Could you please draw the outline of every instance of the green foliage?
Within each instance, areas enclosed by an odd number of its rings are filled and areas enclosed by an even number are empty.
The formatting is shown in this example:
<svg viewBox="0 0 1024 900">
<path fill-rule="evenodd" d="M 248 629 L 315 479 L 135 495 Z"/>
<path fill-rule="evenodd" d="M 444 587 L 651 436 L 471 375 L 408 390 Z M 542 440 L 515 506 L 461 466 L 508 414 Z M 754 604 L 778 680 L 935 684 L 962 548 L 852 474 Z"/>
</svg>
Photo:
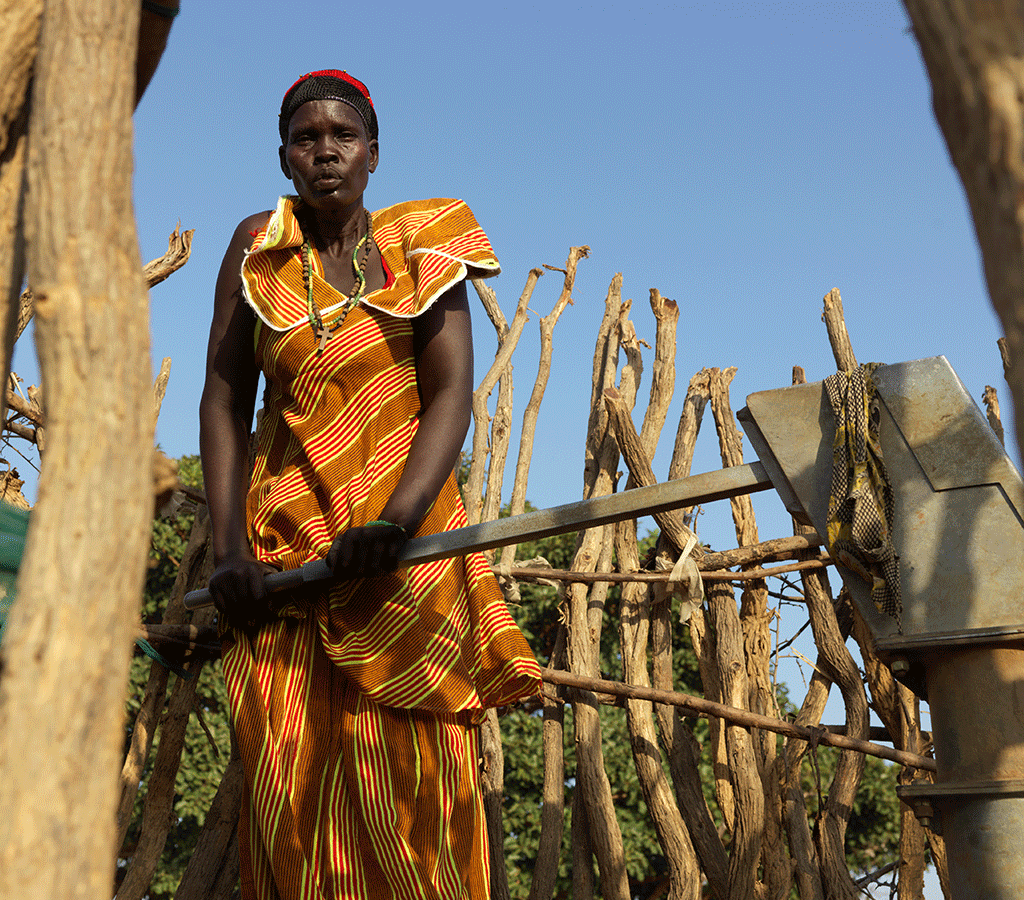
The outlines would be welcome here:
<svg viewBox="0 0 1024 900">
<path fill-rule="evenodd" d="M 197 705 L 212 737 L 212 745 L 196 715 L 191 716 L 186 729 L 185 742 L 174 790 L 174 820 L 148 896 L 152 900 L 170 900 L 190 859 L 211 802 L 218 788 L 230 755 L 230 736 L 227 696 L 218 660 L 202 666 L 196 694 Z M 193 523 L 193 513 L 186 512 L 169 519 L 154 519 L 149 564 L 142 609 L 143 622 L 154 623 L 161 621 Z M 132 661 L 127 709 L 126 746 L 141 702 L 153 663 L 138 648 Z M 160 736 L 158 731 L 133 812 L 133 820 L 118 862 L 119 874 L 123 874 L 138 838 L 149 779 Z M 179 476 L 184 483 L 201 487 L 202 478 L 198 455 L 179 459 Z M 171 674 L 166 695 L 169 699 L 177 677 Z"/>
</svg>

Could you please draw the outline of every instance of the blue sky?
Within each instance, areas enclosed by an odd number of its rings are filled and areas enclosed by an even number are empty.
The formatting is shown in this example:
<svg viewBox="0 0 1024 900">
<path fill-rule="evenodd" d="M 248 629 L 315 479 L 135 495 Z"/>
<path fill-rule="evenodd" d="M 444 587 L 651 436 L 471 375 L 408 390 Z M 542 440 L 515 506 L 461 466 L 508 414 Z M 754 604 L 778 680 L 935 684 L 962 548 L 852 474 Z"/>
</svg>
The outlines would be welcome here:
<svg viewBox="0 0 1024 900">
<path fill-rule="evenodd" d="M 292 10 L 260 0 L 203 4 L 185 1 L 163 62 L 136 115 L 136 205 L 143 259 L 161 254 L 175 222 L 197 230 L 189 265 L 152 291 L 153 358 L 172 357 L 172 373 L 157 438 L 171 456 L 198 450 L 197 414 L 214 278 L 230 234 L 241 217 L 268 207 L 290 186 L 278 169 L 276 116 L 283 91 L 305 70 L 345 67 L 369 84 L 381 122 L 381 162 L 365 198 L 372 209 L 417 196 L 458 196 L 468 201 L 496 247 L 504 272 L 492 285 L 510 316 L 531 266 L 564 264 L 570 245 L 588 243 L 592 256 L 580 264 L 574 299 L 556 330 L 554 366 L 538 429 L 529 496 L 538 506 L 570 501 L 580 496 L 593 344 L 609 281 L 621 271 L 639 336 L 654 341 L 648 293 L 653 286 L 680 304 L 677 395 L 654 470 L 664 473 L 686 382 L 700 367 L 737 365 L 732 406 L 740 408 L 747 393 L 787 385 L 795 363 L 817 381 L 834 368 L 820 313 L 822 296 L 839 287 L 858 358 L 892 362 L 945 353 L 975 399 L 992 383 L 1010 407 L 995 342 L 1000 333 L 982 282 L 978 252 L 961 188 L 931 114 L 927 79 L 899 3 L 733 3 L 626 6 L 435 4 L 423 8 L 394 4 L 339 6 L 314 0 Z M 558 273 L 547 273 L 533 296 L 534 316 L 515 359 L 517 423 L 536 374 L 537 318 L 551 310 L 561 285 Z M 475 323 L 477 374 L 482 376 L 494 352 L 493 331 L 481 309 Z M 695 472 L 720 465 L 711 428 L 698 449 Z M 28 376 L 32 354 L 21 346 L 14 367 Z"/>
<path fill-rule="evenodd" d="M 620 271 L 639 336 L 653 343 L 654 322 L 646 300 L 652 286 L 681 305 L 676 395 L 654 469 L 663 478 L 687 381 L 700 367 L 737 365 L 732 407 L 741 408 L 748 393 L 788 385 L 796 363 L 815 381 L 835 370 L 821 316 L 823 294 L 838 286 L 859 360 L 892 362 L 944 354 L 978 402 L 987 383 L 999 389 L 1009 433 L 1009 399 L 996 346 L 1000 331 L 983 283 L 977 246 L 961 187 L 930 109 L 930 88 L 903 9 L 899 2 L 607 4 L 530 3 L 341 4 L 310 0 L 303 4 L 185 0 L 160 68 L 136 115 L 135 197 L 142 257 L 160 256 L 175 222 L 197 230 L 188 266 L 152 291 L 153 360 L 171 356 L 174 365 L 157 435 L 170 456 L 198 452 L 198 412 L 214 278 L 235 224 L 290 189 L 277 165 L 277 112 L 283 92 L 304 71 L 344 67 L 369 85 L 381 121 L 381 163 L 366 194 L 371 209 L 422 196 L 465 198 L 492 239 L 504 272 L 492 285 L 510 317 L 530 267 L 563 264 L 572 244 L 590 244 L 592 257 L 580 263 L 574 298 L 554 334 L 554 365 L 539 424 L 528 495 L 540 507 L 580 498 L 593 346 L 609 281 Z M 559 274 L 547 273 L 533 294 L 534 315 L 515 360 L 517 424 L 537 373 L 537 318 L 549 312 L 562 285 Z M 756 499 L 762 539 L 790 533 L 789 521 L 774 496 Z M 735 544 L 727 509 L 701 517 L 701 538 L 720 548 Z M 477 376 L 484 374 L 494 351 L 493 331 L 481 308 L 475 322 Z M 709 417 L 694 462 L 695 473 L 720 466 Z M 16 352 L 14 369 L 34 381 L 34 350 L 26 338 Z"/>
<path fill-rule="evenodd" d="M 153 360 L 171 356 L 173 370 L 156 437 L 171 456 L 198 451 L 197 415 L 214 281 L 224 249 L 237 222 L 290 189 L 277 164 L 279 98 L 298 75 L 320 67 L 346 68 L 369 85 L 381 123 L 381 163 L 366 193 L 371 209 L 422 196 L 465 198 L 491 238 L 504 270 L 491 284 L 510 317 L 530 267 L 564 264 L 570 246 L 588 243 L 592 256 L 580 264 L 574 298 L 555 331 L 551 380 L 540 416 L 528 496 L 539 507 L 580 498 L 593 347 L 609 282 L 620 271 L 638 334 L 653 344 L 650 287 L 681 305 L 676 395 L 653 468 L 664 478 L 687 380 L 702 366 L 737 366 L 732 407 L 741 408 L 748 393 L 788 385 L 794 363 L 818 381 L 835 368 L 820 315 L 824 293 L 838 286 L 859 360 L 892 362 L 945 354 L 978 402 L 987 383 L 1000 390 L 1006 419 L 1010 408 L 996 345 L 1000 331 L 983 283 L 978 250 L 961 186 L 931 112 L 929 86 L 901 4 L 894 2 L 624 4 L 384 4 L 345 6 L 313 0 L 290 12 L 264 0 L 202 4 L 186 0 L 160 68 L 136 115 L 136 205 L 143 259 L 161 254 L 175 222 L 196 230 L 191 262 L 152 292 Z M 536 373 L 539 317 L 549 312 L 562 285 L 558 273 L 546 273 L 533 295 L 534 315 L 514 360 L 517 428 Z M 755 499 L 763 538 L 789 532 L 789 522 L 774 494 Z M 734 542 L 726 505 L 701 518 L 701 537 L 719 548 Z M 495 353 L 494 331 L 480 307 L 475 318 L 476 370 L 482 377 Z M 698 445 L 694 472 L 721 465 L 709 418 Z"/>
</svg>

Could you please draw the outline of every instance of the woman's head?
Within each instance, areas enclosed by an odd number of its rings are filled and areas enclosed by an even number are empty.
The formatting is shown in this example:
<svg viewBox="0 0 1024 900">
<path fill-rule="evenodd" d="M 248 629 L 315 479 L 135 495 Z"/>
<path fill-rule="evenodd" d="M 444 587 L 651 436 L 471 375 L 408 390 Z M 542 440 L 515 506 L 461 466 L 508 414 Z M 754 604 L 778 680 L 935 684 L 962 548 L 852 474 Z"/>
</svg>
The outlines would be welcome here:
<svg viewBox="0 0 1024 900">
<path fill-rule="evenodd" d="M 289 123 L 294 113 L 303 104 L 312 100 L 337 100 L 347 104 L 356 110 L 363 122 L 369 140 L 378 140 L 378 122 L 369 92 L 363 83 L 341 70 L 320 70 L 303 75 L 289 89 L 283 97 L 279 119 L 279 129 L 282 145 L 287 145 Z"/>
<path fill-rule="evenodd" d="M 281 147 L 279 153 L 282 172 L 292 181 L 296 194 L 311 208 L 334 214 L 359 206 L 370 175 L 376 168 L 378 159 L 377 122 L 372 103 L 364 85 L 344 72 L 329 70 L 304 75 L 285 94 L 280 115 Z"/>
</svg>

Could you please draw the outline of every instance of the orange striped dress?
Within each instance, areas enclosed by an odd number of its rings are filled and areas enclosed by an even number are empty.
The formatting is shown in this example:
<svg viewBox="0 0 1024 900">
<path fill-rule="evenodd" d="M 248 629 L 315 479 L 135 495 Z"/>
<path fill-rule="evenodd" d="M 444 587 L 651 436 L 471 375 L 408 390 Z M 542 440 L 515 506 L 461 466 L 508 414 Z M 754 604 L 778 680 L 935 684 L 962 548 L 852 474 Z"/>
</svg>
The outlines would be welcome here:
<svg viewBox="0 0 1024 900">
<path fill-rule="evenodd" d="M 257 900 L 347 900 L 353 898 L 484 900 L 489 896 L 487 848 L 479 779 L 477 728 L 484 710 L 539 693 L 539 669 L 482 556 L 475 554 L 289 597 L 277 620 L 252 641 L 227 633 L 222 662 L 249 793 L 239 828 L 243 897 Z M 399 477 L 417 426 L 419 408 L 411 320 L 466 274 L 494 274 L 499 268 L 487 239 L 464 202 L 434 199 L 403 204 L 373 214 L 374 231 L 388 281 L 354 308 L 319 357 L 308 321 L 293 198 L 283 198 L 265 228 L 258 233 L 241 269 L 246 299 L 258 315 L 256 354 L 267 383 L 247 510 L 250 538 L 257 558 L 285 569 L 325 556 L 335 534 L 378 518 Z M 467 523 L 453 474 L 418 529 L 427 535 Z M 315 252 L 312 256 L 314 295 L 326 323 L 344 299 L 326 282 Z"/>
</svg>

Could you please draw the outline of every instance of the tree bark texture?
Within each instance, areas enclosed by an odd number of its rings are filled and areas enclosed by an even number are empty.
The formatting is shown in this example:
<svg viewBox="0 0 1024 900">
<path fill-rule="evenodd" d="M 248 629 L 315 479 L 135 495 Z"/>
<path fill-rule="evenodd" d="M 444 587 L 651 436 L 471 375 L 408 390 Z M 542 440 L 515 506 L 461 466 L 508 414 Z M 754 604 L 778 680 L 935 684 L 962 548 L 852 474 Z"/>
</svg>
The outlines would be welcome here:
<svg viewBox="0 0 1024 900">
<path fill-rule="evenodd" d="M 808 742 L 790 739 L 783 746 L 783 757 L 785 768 L 783 775 L 783 817 L 794 867 L 794 878 L 801 900 L 826 900 L 822 882 L 819 857 L 811 831 L 801 781 L 802 762 L 809 747 Z M 814 667 L 808 688 L 796 719 L 796 725 L 818 729 L 827 702 L 832 682 L 825 674 L 823 661 L 819 658 Z M 794 537 L 818 537 L 813 528 L 801 524 L 793 519 Z M 803 367 L 793 366 L 793 384 L 806 384 L 806 379 Z"/>
<path fill-rule="evenodd" d="M 692 844 L 713 896 L 726 897 L 728 889 L 728 858 L 704 795 L 699 768 L 701 749 L 692 732 L 672 705 L 665 703 L 655 703 L 661 741 L 666 753 L 675 796 Z M 685 477 L 689 474 L 702 417 L 709 398 L 709 382 L 706 369 L 691 377 L 677 430 L 676 438 L 668 471 L 669 479 Z M 652 656 L 652 682 L 655 689 L 670 692 L 674 690 L 673 618 L 671 599 L 666 587 L 655 587 L 650 612 L 650 637 Z M 659 554 L 672 558 L 664 536 L 658 543 Z M 706 563 L 708 554 L 704 554 L 700 564 Z M 697 610 L 702 622 L 703 612 Z"/>
<path fill-rule="evenodd" d="M 672 459 L 669 468 L 667 478 L 673 480 L 689 476 L 694 448 L 705 409 L 710 397 L 709 369 L 703 369 L 691 378 L 678 425 Z M 693 507 L 684 507 L 679 510 L 687 525 L 692 525 Z"/>
<path fill-rule="evenodd" d="M 152 391 L 149 357 L 148 308 L 134 226 L 131 190 L 131 120 L 139 13 L 138 0 L 47 0 L 34 76 L 27 173 L 26 225 L 27 273 L 36 293 L 37 341 L 42 378 L 47 386 L 47 421 L 50 444 L 40 475 L 38 499 L 21 568 L 18 592 L 2 650 L 3 673 L 0 695 L 0 897 L 109 898 L 115 848 L 116 773 L 122 756 L 124 693 L 146 562 L 151 517 Z M 29 736 L 37 751 L 36 765 L 24 766 L 24 740 Z"/>
<path fill-rule="evenodd" d="M 620 392 L 614 389 L 607 389 L 603 397 L 612 429 L 630 472 L 630 480 L 634 486 L 648 486 L 656 483 L 649 457 L 644 451 L 642 442 L 633 425 L 628 408 Z M 667 538 L 676 547 L 676 557 L 692 534 L 679 511 L 674 509 L 655 513 L 653 517 Z M 704 554 L 703 548 L 696 543 L 690 553 L 698 566 Z"/>
<path fill-rule="evenodd" d="M 564 703 L 545 696 L 542 725 L 542 743 L 544 759 L 544 771 L 542 793 L 541 827 L 535 868 L 527 900 L 550 900 L 554 892 L 562 846 L 565 782 L 563 738 L 564 730 Z"/>
<path fill-rule="evenodd" d="M 117 894 L 117 900 L 141 900 L 146 894 L 162 855 L 170 828 L 175 818 L 173 809 L 174 789 L 184 747 L 185 731 L 195 703 L 196 689 L 203 660 L 185 665 L 192 677 L 176 679 L 166 711 L 161 720 L 161 733 L 143 813 L 139 839 L 124 879 Z M 216 612 L 209 607 L 195 613 L 193 622 L 200 627 L 212 625 Z"/>
<path fill-rule="evenodd" d="M 1009 366 L 1006 375 L 1013 401 L 1018 448 L 1024 448 L 1024 28 L 1020 3 L 1015 0 L 903 0 L 932 85 L 933 111 L 963 184 L 979 241 L 989 296 L 1004 328 Z"/>
<path fill-rule="evenodd" d="M 836 363 L 838 371 L 849 372 L 855 369 L 858 365 L 846 327 L 843 307 L 839 289 L 833 288 L 823 299 L 824 306 L 822 319 L 825 323 L 827 333 Z"/>
<path fill-rule="evenodd" d="M 1005 445 L 1005 439 L 1004 430 L 1001 420 L 997 390 L 990 385 L 986 385 L 982 398 L 985 406 L 987 419 L 990 425 L 1001 444 Z"/>
</svg>

